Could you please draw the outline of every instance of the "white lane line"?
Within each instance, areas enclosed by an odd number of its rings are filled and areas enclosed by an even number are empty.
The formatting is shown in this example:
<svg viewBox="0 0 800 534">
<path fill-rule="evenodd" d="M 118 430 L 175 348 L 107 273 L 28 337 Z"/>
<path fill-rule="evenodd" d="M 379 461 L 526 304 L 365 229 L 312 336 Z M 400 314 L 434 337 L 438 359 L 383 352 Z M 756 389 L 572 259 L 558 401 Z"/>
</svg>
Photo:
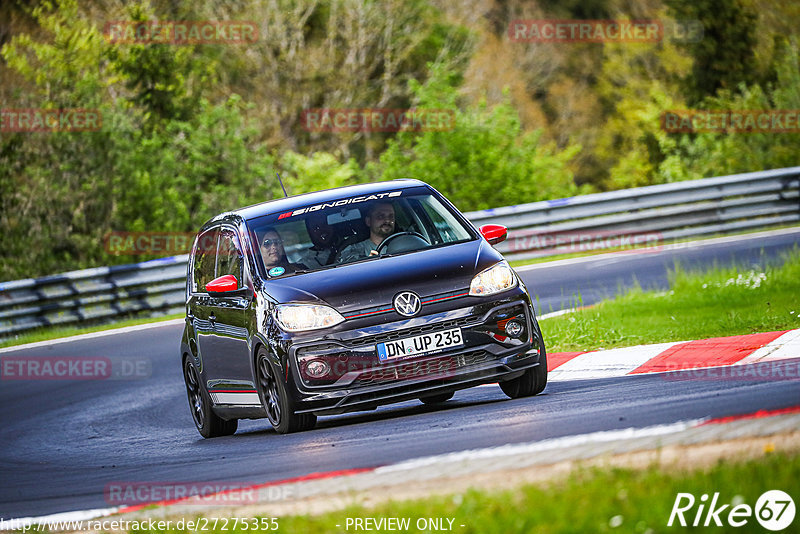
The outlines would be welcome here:
<svg viewBox="0 0 800 534">
<path fill-rule="evenodd" d="M 374 469 L 376 474 L 395 472 L 434 466 L 439 470 L 444 463 L 457 463 L 519 455 L 534 454 L 549 450 L 556 450 L 593 443 L 603 443 L 620 440 L 667 435 L 689 429 L 702 423 L 706 419 L 697 419 L 662 425 L 658 425 L 641 428 L 629 428 L 618 430 L 602 431 L 520 444 L 512 444 L 496 447 L 469 450 L 419 458 L 381 467 Z"/>
<path fill-rule="evenodd" d="M 736 363 L 736 365 L 743 365 L 768 361 L 774 361 L 800 357 L 800 328 L 787 332 Z"/>
<path fill-rule="evenodd" d="M 682 342 L 670 342 L 620 348 L 584 353 L 575 357 L 548 373 L 548 381 L 575 380 L 605 378 L 623 376 L 634 370 L 671 347 Z"/>
<path fill-rule="evenodd" d="M 598 261 L 599 259 L 608 260 L 627 257 L 629 260 L 633 255 L 649 253 L 655 253 L 690 248 L 696 248 L 732 242 L 760 239 L 789 234 L 800 233 L 800 228 L 788 228 L 735 236 L 729 236 L 663 245 L 623 251 L 611 252 L 589 256 L 578 257 L 539 263 L 514 268 L 515 271 L 519 272 Z"/>
<path fill-rule="evenodd" d="M 0 353 L 3 353 L 33 348 L 49 346 L 57 344 L 84 340 L 98 338 L 111 335 L 115 335 L 159 327 L 183 324 L 186 320 L 183 318 L 169 320 L 106 330 L 67 337 L 24 344 L 0 348 Z"/>
<path fill-rule="evenodd" d="M 564 315 L 578 311 L 578 308 L 568 308 L 564 309 L 537 316 L 537 320 L 542 320 L 560 316 Z"/>
</svg>

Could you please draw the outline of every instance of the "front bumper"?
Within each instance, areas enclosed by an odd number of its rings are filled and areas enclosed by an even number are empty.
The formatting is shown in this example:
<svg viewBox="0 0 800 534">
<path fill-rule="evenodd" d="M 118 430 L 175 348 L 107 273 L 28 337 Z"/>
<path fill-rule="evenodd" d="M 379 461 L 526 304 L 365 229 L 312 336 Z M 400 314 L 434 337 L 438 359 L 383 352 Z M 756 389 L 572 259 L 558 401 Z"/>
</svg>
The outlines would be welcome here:
<svg viewBox="0 0 800 534">
<path fill-rule="evenodd" d="M 540 364 L 538 350 L 531 354 L 515 355 L 506 359 L 465 367 L 446 377 L 437 376 L 413 379 L 401 379 L 372 386 L 361 387 L 354 389 L 345 389 L 321 393 L 304 399 L 302 408 L 298 409 L 296 413 L 314 413 L 318 415 L 331 415 L 353 411 L 372 409 L 378 406 L 472 387 L 483 384 L 508 380 L 518 377 L 527 370 Z"/>
<path fill-rule="evenodd" d="M 295 389 L 298 393 L 297 413 L 333 414 L 373 408 L 380 405 L 467 388 L 482 384 L 512 379 L 539 364 L 539 331 L 527 293 L 522 291 L 506 298 L 486 302 L 481 299 L 474 305 L 439 311 L 420 317 L 352 329 L 309 342 L 292 344 L 289 349 L 289 358 Z M 376 349 L 377 344 L 418 335 L 455 329 L 460 329 L 464 339 L 462 346 L 417 356 L 403 357 L 381 362 Z M 321 378 L 312 378 L 307 371 L 308 363 L 314 360 L 326 361 L 332 372 Z M 511 337 L 504 327 L 511 320 L 523 325 L 522 333 Z"/>
</svg>

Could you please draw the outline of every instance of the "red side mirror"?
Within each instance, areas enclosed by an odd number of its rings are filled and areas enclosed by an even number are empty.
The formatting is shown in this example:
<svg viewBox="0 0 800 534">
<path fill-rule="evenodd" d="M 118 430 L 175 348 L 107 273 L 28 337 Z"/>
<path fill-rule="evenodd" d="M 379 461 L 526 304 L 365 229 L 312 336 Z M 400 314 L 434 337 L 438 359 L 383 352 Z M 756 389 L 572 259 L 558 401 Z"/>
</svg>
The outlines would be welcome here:
<svg viewBox="0 0 800 534">
<path fill-rule="evenodd" d="M 488 224 L 480 227 L 479 229 L 484 238 L 492 245 L 498 244 L 507 238 L 508 231 L 505 226 L 493 224 Z"/>
<path fill-rule="evenodd" d="M 205 286 L 206 291 L 210 293 L 223 293 L 237 290 L 239 286 L 236 277 L 233 275 L 224 275 L 213 280 Z"/>
</svg>

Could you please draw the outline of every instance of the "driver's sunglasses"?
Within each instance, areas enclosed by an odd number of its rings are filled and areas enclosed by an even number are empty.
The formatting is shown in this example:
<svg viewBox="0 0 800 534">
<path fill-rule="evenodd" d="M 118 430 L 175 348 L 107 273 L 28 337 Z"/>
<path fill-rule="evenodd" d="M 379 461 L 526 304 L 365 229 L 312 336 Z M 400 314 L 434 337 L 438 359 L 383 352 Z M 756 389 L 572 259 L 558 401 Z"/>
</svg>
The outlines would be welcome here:
<svg viewBox="0 0 800 534">
<path fill-rule="evenodd" d="M 273 245 L 278 246 L 282 245 L 283 243 L 282 239 L 265 239 L 262 243 L 263 248 L 268 248 Z"/>
</svg>

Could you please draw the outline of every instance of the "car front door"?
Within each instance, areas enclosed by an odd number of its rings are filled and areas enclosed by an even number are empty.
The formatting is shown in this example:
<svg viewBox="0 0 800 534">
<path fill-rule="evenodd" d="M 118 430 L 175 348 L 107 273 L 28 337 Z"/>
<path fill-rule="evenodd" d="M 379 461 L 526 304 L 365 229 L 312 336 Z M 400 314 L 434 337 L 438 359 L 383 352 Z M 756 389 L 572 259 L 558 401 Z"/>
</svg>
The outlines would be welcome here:
<svg viewBox="0 0 800 534">
<path fill-rule="evenodd" d="M 210 294 L 209 319 L 214 326 L 213 343 L 209 343 L 215 357 L 207 360 L 207 385 L 213 400 L 218 404 L 245 405 L 260 405 L 252 380 L 249 344 L 249 330 L 253 291 L 249 284 L 250 279 L 245 264 L 241 244 L 236 231 L 233 227 L 223 226 L 220 230 L 216 258 L 216 278 L 232 274 L 239 283 L 238 292 L 227 294 Z"/>
<path fill-rule="evenodd" d="M 210 319 L 211 313 L 212 300 L 206 291 L 205 286 L 215 278 L 217 245 L 219 232 L 219 228 L 212 228 L 199 235 L 193 252 L 192 261 L 191 285 L 187 305 L 187 317 L 191 330 L 190 343 L 194 342 L 195 348 L 193 352 L 199 365 L 202 376 L 206 376 L 207 359 L 213 356 L 213 348 L 210 344 L 214 338 L 214 325 Z"/>
</svg>

